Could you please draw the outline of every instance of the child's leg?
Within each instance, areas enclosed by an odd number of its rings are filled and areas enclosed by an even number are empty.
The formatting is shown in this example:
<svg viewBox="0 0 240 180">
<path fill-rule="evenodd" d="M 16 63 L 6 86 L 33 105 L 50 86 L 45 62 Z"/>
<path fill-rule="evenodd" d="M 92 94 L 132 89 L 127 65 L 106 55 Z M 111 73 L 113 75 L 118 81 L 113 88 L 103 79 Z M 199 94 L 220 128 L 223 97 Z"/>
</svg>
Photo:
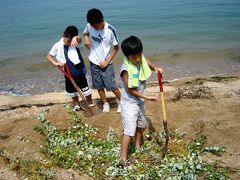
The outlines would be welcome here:
<svg viewBox="0 0 240 180">
<path fill-rule="evenodd" d="M 73 102 L 73 106 L 77 106 L 75 105 L 79 106 L 80 104 L 78 96 L 74 96 L 76 97 L 72 97 L 72 102 L 73 100 L 72 104 Z"/>
<path fill-rule="evenodd" d="M 121 93 L 119 89 L 117 88 L 116 90 L 112 91 L 118 99 L 120 102 L 121 97 Z"/>
<path fill-rule="evenodd" d="M 127 157 L 127 155 L 128 147 L 130 143 L 131 137 L 127 135 L 123 135 L 122 139 L 121 150 L 121 158 L 120 156 L 121 160 L 126 161 Z"/>
<path fill-rule="evenodd" d="M 137 121 L 139 110 L 138 104 L 137 103 L 133 103 L 129 101 L 125 101 L 121 100 L 121 104 L 122 113 L 121 111 L 122 120 L 123 134 L 121 149 L 121 159 L 125 161 L 127 159 L 127 155 L 128 149 L 131 139 L 136 133 L 137 125 Z"/>
<path fill-rule="evenodd" d="M 117 88 L 116 90 L 112 91 L 118 99 L 119 102 L 121 98 L 121 93 L 119 89 Z M 118 104 L 117 113 L 120 113 L 121 111 L 121 107 L 119 103 Z"/>
<path fill-rule="evenodd" d="M 138 121 L 137 119 L 138 127 L 136 129 L 135 135 L 136 141 L 135 145 L 136 149 L 139 149 L 142 145 L 142 143 L 143 133 L 146 128 L 146 118 L 145 113 L 144 104 L 140 104 L 139 108 Z"/>
<path fill-rule="evenodd" d="M 92 101 L 92 95 L 91 94 L 87 96 L 85 96 L 87 101 L 88 101 L 89 105 L 90 104 L 94 103 Z"/>
<path fill-rule="evenodd" d="M 107 102 L 106 93 L 105 95 L 105 90 L 103 89 L 98 89 L 98 93 L 100 97 L 103 104 Z"/>
<path fill-rule="evenodd" d="M 141 142 L 143 135 L 143 133 L 144 129 L 140 128 L 137 127 L 135 135 L 135 142 L 136 140 L 135 145 L 136 149 L 138 149 L 142 146 L 142 142 Z"/>
<path fill-rule="evenodd" d="M 108 101 L 107 103 L 106 93 L 105 95 L 105 90 L 103 89 L 98 89 L 98 92 L 100 97 L 103 104 L 103 108 L 102 112 L 105 113 L 109 113 L 110 111 L 110 107 Z"/>
</svg>

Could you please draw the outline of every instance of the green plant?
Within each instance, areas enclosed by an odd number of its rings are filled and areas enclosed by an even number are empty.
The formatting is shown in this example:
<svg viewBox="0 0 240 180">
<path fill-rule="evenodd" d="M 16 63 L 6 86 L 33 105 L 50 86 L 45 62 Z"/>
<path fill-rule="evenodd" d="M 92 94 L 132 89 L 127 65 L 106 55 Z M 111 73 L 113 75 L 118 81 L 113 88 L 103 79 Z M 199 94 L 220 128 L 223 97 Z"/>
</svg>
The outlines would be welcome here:
<svg viewBox="0 0 240 180">
<path fill-rule="evenodd" d="M 110 128 L 106 139 L 99 139 L 97 129 L 83 122 L 71 108 L 67 106 L 68 111 L 72 117 L 72 126 L 67 130 L 61 132 L 46 120 L 43 113 L 39 113 L 41 123 L 42 121 L 44 133 L 41 133 L 46 136 L 47 144 L 47 155 L 59 166 L 66 168 L 72 168 L 83 172 L 94 178 L 103 179 L 196 179 L 199 177 L 203 177 L 206 179 L 210 179 L 213 177 L 218 177 L 224 179 L 226 179 L 228 175 L 225 169 L 207 163 L 202 160 L 201 154 L 213 151 L 212 148 L 208 149 L 204 145 L 207 140 L 207 136 L 203 135 L 196 139 L 189 145 L 187 145 L 184 139 L 184 135 L 177 132 L 171 136 L 170 146 L 169 151 L 166 157 L 162 160 L 162 145 L 153 141 L 145 141 L 145 143 L 141 149 L 136 151 L 133 147 L 129 155 L 130 163 L 124 166 L 119 160 L 120 158 L 120 141 L 116 136 L 113 129 Z"/>
</svg>

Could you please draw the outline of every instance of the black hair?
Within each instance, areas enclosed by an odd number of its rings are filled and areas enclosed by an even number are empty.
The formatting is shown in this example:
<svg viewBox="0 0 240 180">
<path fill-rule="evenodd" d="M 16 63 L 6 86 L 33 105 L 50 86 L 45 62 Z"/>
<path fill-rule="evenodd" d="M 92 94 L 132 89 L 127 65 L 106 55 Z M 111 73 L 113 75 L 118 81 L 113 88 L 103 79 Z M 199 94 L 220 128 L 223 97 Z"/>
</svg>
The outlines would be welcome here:
<svg viewBox="0 0 240 180">
<path fill-rule="evenodd" d="M 66 38 L 68 38 L 72 39 L 73 37 L 78 35 L 78 31 L 77 27 L 73 26 L 69 26 L 65 29 L 64 33 L 63 33 Z"/>
<path fill-rule="evenodd" d="M 96 24 L 102 22 L 104 19 L 102 12 L 98 9 L 92 8 L 94 9 L 90 9 L 87 14 L 87 22 L 91 24 L 92 26 L 92 24 Z"/>
<path fill-rule="evenodd" d="M 142 43 L 140 39 L 134 36 L 131 36 L 129 37 L 124 40 L 123 41 L 121 45 L 121 48 L 123 53 L 127 58 L 130 55 L 135 55 L 143 52 L 143 47 Z"/>
</svg>

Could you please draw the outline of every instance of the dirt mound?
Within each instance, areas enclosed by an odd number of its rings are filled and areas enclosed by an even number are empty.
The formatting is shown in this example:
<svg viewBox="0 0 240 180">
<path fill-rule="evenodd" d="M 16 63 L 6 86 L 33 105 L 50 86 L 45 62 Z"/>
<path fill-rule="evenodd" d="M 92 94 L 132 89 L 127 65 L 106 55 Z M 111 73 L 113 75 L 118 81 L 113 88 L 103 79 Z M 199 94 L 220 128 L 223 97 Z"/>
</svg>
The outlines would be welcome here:
<svg viewBox="0 0 240 180">
<path fill-rule="evenodd" d="M 203 80 L 196 80 L 192 82 L 187 82 L 185 86 L 183 87 L 178 88 L 177 92 L 176 93 L 172 99 L 173 101 L 177 101 L 181 99 L 205 99 L 212 98 L 213 96 L 213 92 L 212 94 L 211 88 L 205 85 Z"/>
</svg>

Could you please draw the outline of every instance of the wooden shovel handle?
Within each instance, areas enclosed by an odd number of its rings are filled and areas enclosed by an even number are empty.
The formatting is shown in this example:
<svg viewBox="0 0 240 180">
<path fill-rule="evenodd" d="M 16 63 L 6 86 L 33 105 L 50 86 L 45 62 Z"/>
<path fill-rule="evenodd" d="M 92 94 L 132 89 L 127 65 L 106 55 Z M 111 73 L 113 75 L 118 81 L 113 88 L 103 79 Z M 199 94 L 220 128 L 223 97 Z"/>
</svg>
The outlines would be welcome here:
<svg viewBox="0 0 240 180">
<path fill-rule="evenodd" d="M 163 118 L 164 122 L 166 122 L 166 112 L 165 103 L 163 91 L 163 85 L 162 78 L 163 78 L 161 73 L 162 72 L 158 71 L 158 79 L 160 91 L 161 100 L 162 104 Z"/>
<path fill-rule="evenodd" d="M 166 110 L 165 105 L 164 96 L 163 92 L 160 92 L 162 105 L 163 119 L 165 123 L 167 121 L 166 116 Z"/>
<path fill-rule="evenodd" d="M 78 93 L 86 104 L 88 105 L 88 102 L 86 101 L 86 97 L 84 96 L 82 92 L 79 88 L 75 82 L 72 77 L 69 77 L 70 80 L 77 91 Z"/>
</svg>

